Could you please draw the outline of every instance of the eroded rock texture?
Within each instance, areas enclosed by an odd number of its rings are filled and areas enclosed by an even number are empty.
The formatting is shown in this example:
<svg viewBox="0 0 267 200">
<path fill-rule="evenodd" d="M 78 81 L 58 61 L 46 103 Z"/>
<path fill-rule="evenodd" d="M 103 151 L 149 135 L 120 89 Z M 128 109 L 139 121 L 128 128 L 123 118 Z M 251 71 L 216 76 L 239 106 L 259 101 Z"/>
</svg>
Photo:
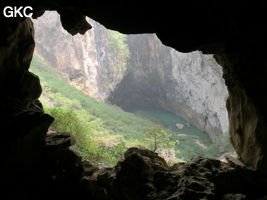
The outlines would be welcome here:
<svg viewBox="0 0 267 200">
<path fill-rule="evenodd" d="M 41 93 L 41 88 L 40 83 L 38 77 L 28 71 L 32 57 L 34 49 L 35 44 L 34 39 L 34 31 L 32 21 L 28 19 L 21 22 L 14 22 L 12 23 L 6 20 L 4 22 L 5 28 L 3 28 L 1 35 L 2 36 L 0 42 L 0 77 L 1 97 L 0 108 L 3 113 L 12 113 L 17 112 L 24 109 L 28 109 L 32 104 L 36 100 L 37 100 Z"/>
<path fill-rule="evenodd" d="M 210 199 L 256 199 L 264 195 L 264 188 L 263 181 L 256 172 L 234 164 L 235 163 L 223 163 L 218 160 L 199 158 L 194 159 L 187 163 L 180 163 L 171 167 L 167 166 L 166 162 L 155 153 L 144 149 L 130 148 L 125 154 L 125 159 L 117 164 L 114 168 L 101 169 L 94 171 L 92 175 L 82 177 L 81 182 L 85 192 L 93 199 L 102 199 L 131 200 L 143 199 L 150 200 L 163 200 Z M 258 193 L 254 193 L 255 187 L 259 187 Z"/>
<path fill-rule="evenodd" d="M 263 170 L 266 170 L 266 149 L 265 145 L 267 139 L 265 135 L 266 127 L 266 94 L 261 92 L 266 90 L 267 84 L 266 79 L 259 78 L 266 75 L 266 64 L 260 57 L 260 53 L 256 55 L 249 49 L 244 47 L 244 50 L 240 53 L 227 52 L 217 59 L 224 67 L 224 77 L 229 90 L 229 98 L 227 102 L 227 108 L 229 113 L 230 127 L 231 141 L 242 161 L 249 166 Z M 255 67 L 260 66 L 262 67 Z"/>
<path fill-rule="evenodd" d="M 43 179 L 42 156 L 44 149 L 46 135 L 48 128 L 52 122 L 53 118 L 43 113 L 42 106 L 38 100 L 42 90 L 41 89 L 39 78 L 28 71 L 33 53 L 34 47 L 33 25 L 30 19 L 20 20 L 10 20 L 0 19 L 1 28 L 0 49 L 0 80 L 1 98 L 0 102 L 1 144 L 0 149 L 3 154 L 0 168 L 0 172 L 1 179 L 0 183 L 1 187 L 1 192 L 4 191 L 8 193 L 10 199 L 18 194 L 26 197 L 30 194 L 24 188 L 35 188 L 43 184 L 39 181 Z"/>
<path fill-rule="evenodd" d="M 69 149 L 69 146 L 73 144 L 72 139 L 70 134 L 53 132 L 49 131 L 46 140 L 43 165 L 46 176 L 44 188 L 50 191 L 43 196 L 54 199 L 61 198 L 67 199 L 74 198 L 85 197 L 96 200 L 177 200 L 189 200 L 193 199 L 214 200 L 220 199 L 224 200 L 241 199 L 249 199 L 254 200 L 261 199 L 266 193 L 265 189 L 267 182 L 264 174 L 258 172 L 236 164 L 231 161 L 225 163 L 214 159 L 196 158 L 186 163 L 179 163 L 172 166 L 168 166 L 163 158 L 159 157 L 157 153 L 145 149 L 131 148 L 126 151 L 123 159 L 115 167 L 102 168 L 92 165 L 88 160 L 83 160 Z M 54 196 L 49 197 L 52 191 Z"/>
</svg>

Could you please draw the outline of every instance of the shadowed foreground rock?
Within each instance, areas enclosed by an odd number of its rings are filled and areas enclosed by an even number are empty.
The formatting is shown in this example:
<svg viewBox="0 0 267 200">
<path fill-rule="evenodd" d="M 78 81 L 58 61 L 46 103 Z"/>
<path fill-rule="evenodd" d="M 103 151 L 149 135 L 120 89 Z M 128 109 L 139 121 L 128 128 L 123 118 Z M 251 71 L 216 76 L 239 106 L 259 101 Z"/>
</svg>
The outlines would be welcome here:
<svg viewBox="0 0 267 200">
<path fill-rule="evenodd" d="M 224 200 L 258 200 L 263 199 L 267 194 L 266 190 L 267 182 L 266 175 L 237 164 L 229 160 L 229 164 L 214 159 L 200 158 L 196 158 L 186 163 L 178 163 L 172 166 L 168 166 L 163 158 L 159 157 L 158 154 L 145 149 L 131 148 L 126 151 L 123 158 L 116 166 L 112 167 L 100 168 L 84 160 L 68 148 L 75 143 L 70 134 L 50 131 L 46 134 L 48 127 L 53 120 L 50 116 L 39 113 L 26 112 L 12 119 L 18 124 L 13 124 L 12 131 L 18 130 L 19 125 L 26 122 L 30 117 L 35 123 L 29 124 L 29 130 L 26 132 L 21 132 L 20 138 L 17 143 L 13 143 L 10 149 L 6 148 L 2 149 L 8 154 L 4 158 L 6 165 L 1 167 L 1 181 L 2 191 L 10 197 L 9 199 L 14 199 L 22 196 L 28 199 L 77 199 L 86 197 L 93 200 L 196 200 L 200 199 L 205 200 L 215 200 L 219 199 Z M 1 147 L 7 147 L 11 145 L 7 144 Z M 7 121 L 6 125 L 12 127 Z M 42 134 L 37 135 L 38 132 Z"/>
<path fill-rule="evenodd" d="M 85 176 L 80 180 L 85 193 L 93 199 L 100 200 L 110 199 L 123 200 L 138 200 L 143 199 L 152 200 L 164 200 L 221 199 L 257 199 L 264 195 L 264 180 L 260 180 L 261 175 L 257 172 L 231 163 L 224 163 L 218 160 L 203 158 L 197 158 L 187 163 L 179 163 L 171 167 L 167 166 L 165 161 L 155 153 L 148 150 L 143 150 L 135 148 L 130 148 L 125 154 L 125 159 L 117 164 L 114 168 L 99 169 L 90 176 Z"/>
</svg>

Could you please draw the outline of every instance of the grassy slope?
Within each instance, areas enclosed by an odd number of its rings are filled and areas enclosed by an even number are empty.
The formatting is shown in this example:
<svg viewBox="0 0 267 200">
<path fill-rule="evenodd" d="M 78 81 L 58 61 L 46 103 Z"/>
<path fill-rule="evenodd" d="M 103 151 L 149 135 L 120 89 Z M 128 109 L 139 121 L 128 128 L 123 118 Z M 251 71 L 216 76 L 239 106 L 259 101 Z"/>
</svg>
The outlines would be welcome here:
<svg viewBox="0 0 267 200">
<path fill-rule="evenodd" d="M 30 70 L 34 73 L 39 76 L 43 87 L 43 97 L 41 97 L 41 101 L 45 106 L 49 105 L 47 98 L 55 102 L 60 106 L 66 104 L 70 104 L 70 108 L 73 110 L 81 110 L 94 118 L 95 122 L 97 119 L 101 125 L 101 131 L 95 130 L 95 133 L 104 136 L 101 138 L 116 138 L 123 138 L 128 146 L 133 143 L 136 144 L 144 144 L 143 134 L 149 129 L 159 124 L 166 130 L 172 134 L 172 139 L 181 141 L 176 146 L 176 156 L 187 161 L 193 157 L 200 156 L 214 157 L 218 155 L 218 153 L 212 145 L 206 134 L 202 133 L 194 128 L 190 128 L 179 130 L 174 126 L 176 122 L 181 123 L 185 123 L 182 119 L 178 118 L 172 114 L 157 110 L 132 110 L 133 113 L 123 111 L 123 110 L 116 106 L 105 103 L 99 102 L 88 96 L 82 92 L 71 86 L 61 78 L 59 74 L 55 70 L 39 57 L 34 56 Z M 204 149 L 195 143 L 196 138 L 197 139 L 209 148 Z M 186 137 L 177 136 L 177 134 L 186 134 Z"/>
<path fill-rule="evenodd" d="M 83 93 L 67 83 L 48 65 L 43 61 L 40 58 L 34 57 L 31 67 L 31 71 L 39 76 L 42 83 L 45 83 L 44 93 L 47 94 L 46 86 L 48 86 L 53 93 L 61 93 L 61 95 L 72 100 L 78 100 L 83 108 L 90 114 L 94 116 L 103 120 L 105 126 L 109 128 L 113 132 L 121 134 L 127 137 L 134 137 L 138 138 L 146 129 L 146 128 L 154 125 L 148 120 L 144 120 L 135 116 L 134 114 L 126 112 L 116 106 L 105 103 L 99 102 Z"/>
</svg>

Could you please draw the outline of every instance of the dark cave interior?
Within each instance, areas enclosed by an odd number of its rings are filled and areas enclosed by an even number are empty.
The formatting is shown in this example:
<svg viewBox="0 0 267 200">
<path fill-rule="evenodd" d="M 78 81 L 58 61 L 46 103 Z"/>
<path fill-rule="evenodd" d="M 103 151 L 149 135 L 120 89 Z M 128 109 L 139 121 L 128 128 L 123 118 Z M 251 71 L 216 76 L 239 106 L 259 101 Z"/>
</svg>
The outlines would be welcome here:
<svg viewBox="0 0 267 200">
<path fill-rule="evenodd" d="M 60 14 L 62 25 L 70 34 L 84 33 L 91 27 L 85 20 L 86 15 L 109 28 L 125 33 L 156 33 L 163 43 L 182 52 L 189 52 L 195 50 L 200 50 L 205 53 L 214 54 L 217 61 L 223 68 L 223 76 L 229 92 L 227 107 L 229 115 L 231 141 L 240 159 L 246 166 L 241 166 L 234 162 L 224 163 L 212 159 L 198 158 L 184 164 L 178 164 L 172 167 L 167 167 L 165 161 L 152 152 L 135 149 L 128 150 L 125 154 L 125 159 L 117 164 L 114 168 L 98 169 L 89 163 L 84 162 L 68 148 L 71 144 L 70 135 L 66 134 L 45 136 L 53 118 L 43 113 L 42 106 L 38 100 L 42 91 L 38 77 L 28 71 L 34 50 L 34 31 L 32 21 L 28 18 L 4 18 L 1 14 L 0 21 L 1 30 L 0 45 L 0 84 L 1 94 L 0 105 L 1 111 L 0 115 L 2 128 L 2 142 L 1 189 L 8 194 L 10 199 L 17 197 L 29 199 L 56 199 L 61 198 L 68 199 L 87 195 L 89 199 L 119 199 L 124 200 L 153 199 L 262 199 L 266 195 L 267 179 L 266 173 L 267 165 L 267 139 L 265 135 L 267 128 L 267 97 L 265 92 L 267 88 L 267 65 L 265 57 L 266 51 L 266 18 L 265 6 L 257 4 L 251 5 L 244 1 L 240 3 L 203 1 L 182 1 L 177 4 L 168 2 L 148 2 L 136 1 L 128 4 L 114 1 L 107 3 L 96 1 L 75 0 L 77 1 L 49 0 L 44 2 L 37 0 L 22 0 L 18 1 L 1 1 L 0 6 L 1 10 L 8 5 L 32 5 L 35 19 L 40 16 L 47 10 L 55 10 Z"/>
</svg>

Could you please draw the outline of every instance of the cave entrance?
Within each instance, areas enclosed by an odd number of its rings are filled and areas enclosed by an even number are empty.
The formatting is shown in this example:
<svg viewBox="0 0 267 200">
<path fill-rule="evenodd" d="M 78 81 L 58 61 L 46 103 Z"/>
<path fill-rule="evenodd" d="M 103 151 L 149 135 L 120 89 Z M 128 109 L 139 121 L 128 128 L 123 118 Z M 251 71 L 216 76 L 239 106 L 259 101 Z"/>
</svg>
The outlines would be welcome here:
<svg viewBox="0 0 267 200">
<path fill-rule="evenodd" d="M 31 71 L 40 77 L 43 89 L 43 93 L 40 99 L 45 108 L 45 111 L 55 117 L 55 121 L 52 126 L 50 131 L 69 132 L 75 136 L 76 144 L 71 148 L 95 164 L 113 165 L 123 157 L 123 153 L 127 148 L 135 146 L 142 148 L 148 148 L 157 152 L 170 163 L 189 160 L 194 157 L 200 156 L 218 158 L 226 153 L 234 155 L 234 151 L 229 141 L 228 123 L 228 116 L 225 104 L 228 94 L 222 75 L 222 70 L 211 55 L 203 55 L 200 51 L 184 54 L 162 44 L 155 34 L 125 35 L 115 31 L 108 30 L 100 24 L 88 18 L 94 28 L 83 35 L 70 36 L 62 27 L 58 15 L 54 12 L 46 12 L 43 16 L 34 21 L 36 45 Z"/>
</svg>

